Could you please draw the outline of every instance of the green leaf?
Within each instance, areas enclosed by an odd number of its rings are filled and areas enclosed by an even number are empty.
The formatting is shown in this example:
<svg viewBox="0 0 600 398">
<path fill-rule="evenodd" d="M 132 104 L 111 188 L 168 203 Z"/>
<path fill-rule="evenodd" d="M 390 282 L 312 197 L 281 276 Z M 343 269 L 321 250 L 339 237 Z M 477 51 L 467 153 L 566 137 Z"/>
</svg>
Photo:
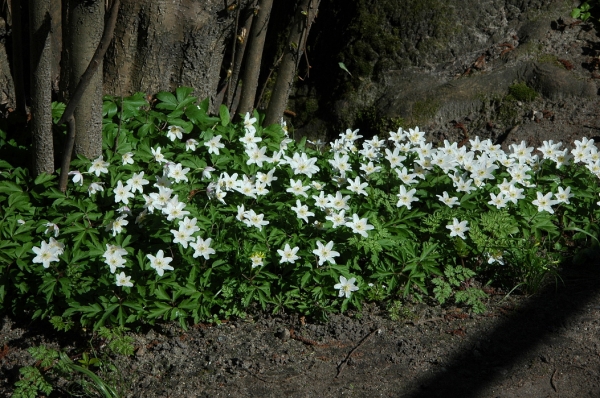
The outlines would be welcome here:
<svg viewBox="0 0 600 398">
<path fill-rule="evenodd" d="M 37 185 L 43 184 L 56 178 L 56 176 L 57 175 L 53 174 L 42 173 L 35 179 L 34 184 Z"/>
<path fill-rule="evenodd" d="M 156 98 L 160 100 L 161 102 L 156 105 L 157 110 L 158 109 L 175 110 L 178 104 L 178 102 L 176 98 L 172 93 L 163 91 L 156 94 Z"/>
<path fill-rule="evenodd" d="M 338 64 L 340 68 L 346 72 L 351 76 L 352 76 L 352 75 L 347 68 L 343 62 L 339 62 Z"/>
<path fill-rule="evenodd" d="M 11 181 L 4 181 L 0 182 L 0 193 L 19 192 L 23 192 L 22 188 L 17 184 Z"/>
<path fill-rule="evenodd" d="M 224 127 L 228 125 L 230 121 L 230 114 L 228 108 L 224 105 L 222 104 L 220 107 L 219 114 L 220 112 L 221 123 Z"/>
<path fill-rule="evenodd" d="M 180 103 L 187 99 L 193 91 L 193 88 L 183 86 L 176 88 L 176 93 L 177 101 Z"/>
</svg>

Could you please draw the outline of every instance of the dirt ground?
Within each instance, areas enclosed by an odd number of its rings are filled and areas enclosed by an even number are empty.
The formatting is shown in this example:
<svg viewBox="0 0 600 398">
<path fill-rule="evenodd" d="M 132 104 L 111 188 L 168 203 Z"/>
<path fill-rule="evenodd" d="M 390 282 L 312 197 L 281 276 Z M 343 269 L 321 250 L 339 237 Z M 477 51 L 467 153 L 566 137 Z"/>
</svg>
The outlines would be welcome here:
<svg viewBox="0 0 600 398">
<path fill-rule="evenodd" d="M 584 265 L 566 267 L 560 271 L 560 280 L 549 279 L 545 288 L 530 297 L 501 294 L 490 296 L 487 314 L 473 315 L 456 308 L 421 304 L 407 305 L 405 317 L 392 322 L 388 312 L 368 304 L 360 314 L 332 315 L 326 323 L 307 320 L 294 315 L 257 314 L 244 320 L 234 320 L 217 325 L 195 325 L 186 332 L 177 325 L 157 325 L 134 335 L 136 351 L 133 357 L 113 357 L 120 376 L 114 383 L 126 397 L 345 397 L 600 397 L 600 262 L 596 260 Z M 78 334 L 56 334 L 48 326 L 3 318 L 0 330 L 0 346 L 5 347 L 0 356 L 0 396 L 10 396 L 20 367 L 35 363 L 25 349 L 38 344 L 65 348 L 73 356 L 89 348 L 88 339 Z M 51 397 L 66 396 L 67 387 L 62 384 Z"/>
</svg>

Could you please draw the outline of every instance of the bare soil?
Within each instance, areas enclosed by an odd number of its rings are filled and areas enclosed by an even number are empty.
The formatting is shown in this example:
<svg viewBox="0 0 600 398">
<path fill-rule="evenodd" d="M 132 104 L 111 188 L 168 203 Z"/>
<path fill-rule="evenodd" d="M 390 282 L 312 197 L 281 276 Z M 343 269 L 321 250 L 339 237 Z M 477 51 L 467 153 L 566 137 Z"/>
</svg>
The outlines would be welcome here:
<svg viewBox="0 0 600 398">
<path fill-rule="evenodd" d="M 135 341 L 136 351 L 134 357 L 112 357 L 119 372 L 102 376 L 117 386 L 126 397 L 334 397 L 345 396 L 370 397 L 600 397 L 600 261 L 587 258 L 587 265 L 569 266 L 561 270 L 559 279 L 548 279 L 544 288 L 532 296 L 497 294 L 490 296 L 487 314 L 475 315 L 460 308 L 422 304 L 405 305 L 405 317 L 392 322 L 388 312 L 367 303 L 361 313 L 333 314 L 326 323 L 292 315 L 255 314 L 247 319 L 231 320 L 218 325 L 197 324 L 185 331 L 175 324 L 162 324 L 131 334 Z M 56 333 L 47 324 L 27 322 L 6 317 L 0 323 L 0 396 L 10 396 L 22 366 L 35 364 L 26 348 L 41 344 L 64 349 L 74 358 L 90 348 L 89 337 L 84 333 Z M 51 397 L 66 396 L 69 389 L 68 381 L 61 380 Z"/>
</svg>

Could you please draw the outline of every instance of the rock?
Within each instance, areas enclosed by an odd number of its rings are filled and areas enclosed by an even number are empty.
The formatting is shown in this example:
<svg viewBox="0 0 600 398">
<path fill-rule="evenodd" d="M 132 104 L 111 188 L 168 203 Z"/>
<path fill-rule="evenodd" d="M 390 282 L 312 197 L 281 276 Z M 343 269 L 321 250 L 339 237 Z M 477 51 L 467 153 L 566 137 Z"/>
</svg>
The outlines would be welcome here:
<svg viewBox="0 0 600 398">
<path fill-rule="evenodd" d="M 291 335 L 289 329 L 285 328 L 280 330 L 279 330 L 276 335 L 276 337 L 284 341 L 287 341 L 290 337 Z"/>
</svg>

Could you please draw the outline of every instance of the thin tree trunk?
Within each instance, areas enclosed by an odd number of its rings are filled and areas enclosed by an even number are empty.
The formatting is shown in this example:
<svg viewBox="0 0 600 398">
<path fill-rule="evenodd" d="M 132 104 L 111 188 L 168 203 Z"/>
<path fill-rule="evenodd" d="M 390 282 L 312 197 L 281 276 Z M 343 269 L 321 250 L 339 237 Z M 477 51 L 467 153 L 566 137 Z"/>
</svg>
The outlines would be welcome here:
<svg viewBox="0 0 600 398">
<path fill-rule="evenodd" d="M 105 9 L 103 0 L 68 0 L 68 22 L 66 38 L 63 42 L 68 52 L 69 97 L 72 96 L 82 76 L 86 70 L 94 54 L 103 34 Z M 93 160 L 102 154 L 102 65 L 100 64 L 99 69 L 92 77 L 78 104 L 74 114 L 77 123 L 74 148 L 74 156 L 81 155 Z"/>
<path fill-rule="evenodd" d="M 242 85 L 241 96 L 238 108 L 238 114 L 243 114 L 253 111 L 258 83 L 262 56 L 266 35 L 268 23 L 272 6 L 274 0 L 260 0 L 258 14 L 255 21 L 253 22 L 251 32 L 249 38 L 248 48 L 242 74 Z"/>
<path fill-rule="evenodd" d="M 57 124 L 61 125 L 66 122 L 68 126 L 68 136 L 62 161 L 61 172 L 59 180 L 59 189 L 65 193 L 68 180 L 69 167 L 76 136 L 76 124 L 74 115 L 75 111 L 94 75 L 102 63 L 109 45 L 113 38 L 120 5 L 120 0 L 114 0 L 110 10 L 110 14 L 106 21 L 102 37 L 89 64 L 77 85 L 60 119 Z"/>
<path fill-rule="evenodd" d="M 230 81 L 226 95 L 226 104 L 229 108 L 231 112 L 231 117 L 233 117 L 237 108 L 236 97 L 239 102 L 239 77 L 240 72 L 252 25 L 254 16 L 254 11 L 256 8 L 256 0 L 252 2 L 247 10 L 242 27 L 239 31 L 238 38 L 235 38 L 240 42 L 236 53 L 233 65 L 232 74 L 230 78 Z"/>
<path fill-rule="evenodd" d="M 44 173 L 54 173 L 54 155 L 52 133 L 51 88 L 51 53 L 50 34 L 51 30 L 50 5 L 50 0 L 29 0 L 30 31 L 30 49 L 31 69 L 30 73 L 31 83 L 31 110 L 32 118 L 30 124 L 33 148 L 32 171 L 35 176 Z"/>
<path fill-rule="evenodd" d="M 277 79 L 270 98 L 269 103 L 263 124 L 266 126 L 279 122 L 286 107 L 290 92 L 294 83 L 300 59 L 305 50 L 306 41 L 311 26 L 317 14 L 320 0 L 301 0 L 296 12 L 293 26 L 289 36 L 288 47 L 284 55 L 279 69 L 277 72 Z"/>
<path fill-rule="evenodd" d="M 12 58 L 15 93 L 16 110 L 21 114 L 20 116 L 25 120 L 27 111 L 25 97 L 24 64 L 22 20 L 22 0 L 12 0 L 11 4 L 12 18 L 11 24 L 12 38 Z"/>
</svg>

